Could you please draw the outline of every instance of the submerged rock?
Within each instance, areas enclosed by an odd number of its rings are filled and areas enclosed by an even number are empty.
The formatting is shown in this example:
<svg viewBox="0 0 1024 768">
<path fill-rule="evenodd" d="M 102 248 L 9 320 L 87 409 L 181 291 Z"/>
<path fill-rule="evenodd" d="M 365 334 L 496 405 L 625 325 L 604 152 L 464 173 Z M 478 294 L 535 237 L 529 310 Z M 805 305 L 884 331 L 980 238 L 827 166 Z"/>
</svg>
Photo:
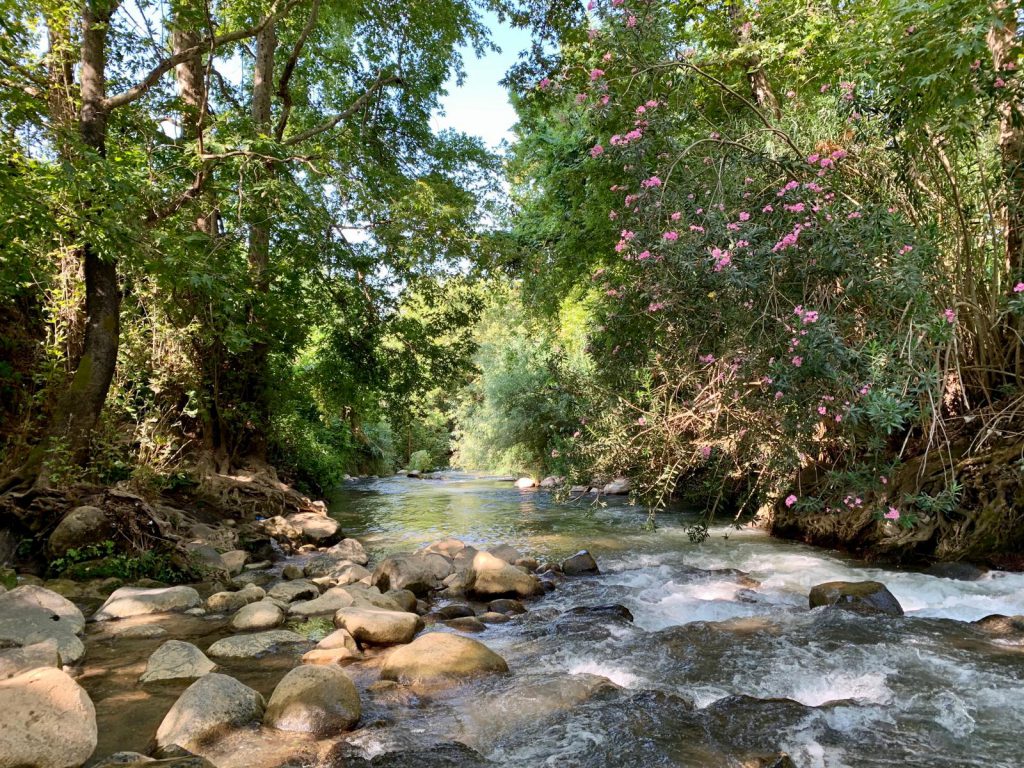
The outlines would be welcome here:
<svg viewBox="0 0 1024 768">
<path fill-rule="evenodd" d="M 334 621 L 337 627 L 347 630 L 358 642 L 382 645 L 408 643 L 424 626 L 423 620 L 415 614 L 402 611 L 394 611 L 371 608 L 344 608 L 336 613 Z"/>
<path fill-rule="evenodd" d="M 78 768 L 89 758 L 97 744 L 98 736 L 95 708 L 85 690 L 62 670 L 47 667 L 32 670 L 0 682 L 0 768 Z"/>
<path fill-rule="evenodd" d="M 968 581 L 975 581 L 983 577 L 988 572 L 984 569 L 969 563 L 951 561 L 949 562 L 940 562 L 934 563 L 925 569 L 924 573 L 934 576 L 953 580 Z"/>
<path fill-rule="evenodd" d="M 993 614 L 971 623 L 982 631 L 992 636 L 1005 645 L 1024 646 L 1024 615 L 1007 616 L 998 614 Z"/>
<path fill-rule="evenodd" d="M 446 626 L 461 632 L 471 632 L 475 633 L 485 631 L 486 627 L 482 621 L 474 616 L 451 619 L 445 622 Z"/>
<path fill-rule="evenodd" d="M 331 736 L 351 728 L 358 722 L 361 716 L 361 706 L 359 696 L 354 684 L 340 668 L 329 666 L 303 666 L 291 670 L 277 685 L 268 703 L 263 721 L 265 725 L 280 730 L 310 733 L 318 737 Z"/>
<path fill-rule="evenodd" d="M 92 618 L 97 621 L 125 618 L 156 613 L 179 612 L 202 606 L 203 602 L 195 588 L 184 586 L 173 586 L 171 587 L 153 588 L 123 587 L 114 591 Z"/>
<path fill-rule="evenodd" d="M 857 611 L 902 616 L 904 612 L 900 604 L 883 583 L 873 581 L 855 582 L 834 581 L 817 585 L 812 588 L 809 595 L 810 608 L 830 606 Z"/>
<path fill-rule="evenodd" d="M 477 676 L 508 673 L 509 669 L 505 660 L 482 643 L 466 637 L 440 632 L 432 632 L 418 638 L 410 644 L 392 651 L 386 659 L 381 671 L 381 678 L 407 684 L 440 685 L 455 683 Z"/>
<path fill-rule="evenodd" d="M 176 745 L 194 753 L 234 729 L 258 723 L 263 717 L 265 702 L 259 693 L 231 677 L 218 673 L 211 673 L 201 678 L 184 691 L 165 716 L 157 731 L 156 744 L 160 749 Z"/>
<path fill-rule="evenodd" d="M 199 678 L 213 671 L 217 666 L 197 647 L 181 640 L 167 640 L 149 658 L 146 669 L 139 679 L 139 683 L 148 683 L 166 680 L 179 680 Z"/>
<path fill-rule="evenodd" d="M 72 664 L 81 659 L 85 651 L 84 645 L 78 635 L 84 630 L 85 620 L 80 610 L 72 603 L 61 595 L 36 585 L 24 585 L 0 594 L 0 646 L 26 646 L 52 639 L 56 642 L 63 663 Z"/>
<path fill-rule="evenodd" d="M 228 637 L 217 641 L 207 649 L 207 654 L 216 658 L 255 658 L 270 653 L 275 652 L 283 647 L 298 646 L 310 643 L 307 639 L 297 633 L 287 630 L 272 630 L 246 635 L 240 635 Z"/>
</svg>

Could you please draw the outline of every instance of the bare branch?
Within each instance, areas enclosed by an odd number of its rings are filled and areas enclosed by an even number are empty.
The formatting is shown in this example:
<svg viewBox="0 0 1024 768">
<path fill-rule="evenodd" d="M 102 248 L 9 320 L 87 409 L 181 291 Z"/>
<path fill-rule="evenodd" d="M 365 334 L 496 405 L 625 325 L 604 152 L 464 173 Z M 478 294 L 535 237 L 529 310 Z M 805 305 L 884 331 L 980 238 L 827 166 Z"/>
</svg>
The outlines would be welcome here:
<svg viewBox="0 0 1024 768">
<path fill-rule="evenodd" d="M 313 0 L 309 17 L 293 47 L 292 52 L 283 69 L 278 86 L 277 94 L 282 102 L 282 110 L 274 131 L 275 138 L 279 141 L 282 139 L 293 104 L 289 87 L 291 78 L 306 41 L 316 26 L 321 0 Z"/>
<path fill-rule="evenodd" d="M 402 78 L 398 76 L 381 77 L 374 80 L 360 96 L 346 109 L 318 125 L 291 137 L 282 143 L 286 146 L 294 146 L 331 129 L 360 110 L 376 92 L 391 84 L 404 84 Z"/>
<path fill-rule="evenodd" d="M 227 44 L 254 37 L 269 24 L 275 23 L 303 0 L 289 0 L 286 4 L 262 19 L 255 25 L 216 36 L 212 39 L 201 40 L 196 45 L 178 52 L 164 59 L 158 64 L 138 83 L 125 91 L 106 98 L 101 103 L 102 110 L 109 111 L 131 103 L 144 95 L 168 72 L 178 65 L 199 53 L 206 51 L 212 51 Z"/>
</svg>

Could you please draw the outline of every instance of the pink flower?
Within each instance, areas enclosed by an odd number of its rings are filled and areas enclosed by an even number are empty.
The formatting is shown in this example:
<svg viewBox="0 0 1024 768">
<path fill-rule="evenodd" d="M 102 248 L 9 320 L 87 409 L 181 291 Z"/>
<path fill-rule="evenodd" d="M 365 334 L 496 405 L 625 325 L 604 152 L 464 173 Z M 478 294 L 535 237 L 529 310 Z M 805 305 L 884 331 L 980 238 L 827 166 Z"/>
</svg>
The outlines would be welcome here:
<svg viewBox="0 0 1024 768">
<path fill-rule="evenodd" d="M 1001 77 L 997 77 L 994 83 L 994 87 L 998 89 L 1005 88 L 1006 83 Z"/>
<path fill-rule="evenodd" d="M 817 409 L 818 414 L 823 416 L 827 414 L 827 408 L 824 406 L 819 406 Z"/>
<path fill-rule="evenodd" d="M 884 518 L 891 520 L 896 520 L 900 519 L 901 513 L 897 508 L 890 506 L 888 512 L 884 513 Z"/>
<path fill-rule="evenodd" d="M 700 452 L 704 460 L 706 460 L 710 458 L 712 451 L 712 446 L 704 445 L 700 447 Z"/>
<path fill-rule="evenodd" d="M 716 247 L 711 250 L 711 254 L 714 261 L 713 268 L 715 272 L 720 272 L 722 269 L 731 264 L 731 255 L 729 251 L 724 251 Z"/>
<path fill-rule="evenodd" d="M 663 234 L 663 238 L 667 241 L 677 241 L 679 236 L 677 231 L 668 231 Z"/>
<path fill-rule="evenodd" d="M 626 21 L 626 25 L 628 28 L 632 28 L 636 26 L 638 21 L 636 16 L 630 15 Z"/>
<path fill-rule="evenodd" d="M 606 95 L 602 95 L 600 99 L 600 103 L 603 105 L 607 105 L 608 104 L 610 100 L 610 96 Z"/>
<path fill-rule="evenodd" d="M 954 324 L 956 320 L 956 315 L 955 311 L 951 308 L 947 308 L 943 311 L 943 315 L 946 321 L 950 324 Z"/>
<path fill-rule="evenodd" d="M 660 187 L 662 184 L 662 180 L 657 176 L 653 176 L 647 179 L 646 179 L 641 182 L 641 186 L 647 188 Z"/>
<path fill-rule="evenodd" d="M 798 501 L 798 497 L 792 494 L 790 494 L 785 500 L 785 505 L 789 508 L 793 507 Z"/>
<path fill-rule="evenodd" d="M 739 220 L 743 222 L 748 221 L 751 217 L 750 213 L 745 211 L 741 211 L 738 215 Z"/>
<path fill-rule="evenodd" d="M 595 158 L 599 156 L 604 153 L 604 149 L 602 145 L 596 144 L 591 148 L 590 152 L 591 156 Z"/>
<path fill-rule="evenodd" d="M 645 426 L 647 422 L 645 417 L 642 416 L 637 419 L 637 424 L 641 426 Z"/>
<path fill-rule="evenodd" d="M 672 221 L 679 221 L 682 216 L 682 212 L 676 211 L 669 216 Z M 1024 286 L 1024 283 L 1020 284 Z"/>
<path fill-rule="evenodd" d="M 1020 293 L 1024 292 L 1024 282 L 1019 282 L 1014 286 L 1013 291 L 1015 293 Z"/>
<path fill-rule="evenodd" d="M 714 355 L 709 353 L 709 354 L 697 357 L 701 363 L 708 364 L 714 363 L 716 359 Z"/>
<path fill-rule="evenodd" d="M 595 68 L 590 71 L 589 75 L 591 80 L 595 81 L 601 78 L 605 74 L 604 71 L 598 68 Z"/>
<path fill-rule="evenodd" d="M 796 356 L 792 358 L 791 362 L 794 367 L 801 367 L 803 362 L 803 358 L 799 356 Z"/>
<path fill-rule="evenodd" d="M 548 78 L 544 78 L 538 82 L 538 86 L 541 90 L 546 89 L 551 85 L 551 80 Z"/>
</svg>

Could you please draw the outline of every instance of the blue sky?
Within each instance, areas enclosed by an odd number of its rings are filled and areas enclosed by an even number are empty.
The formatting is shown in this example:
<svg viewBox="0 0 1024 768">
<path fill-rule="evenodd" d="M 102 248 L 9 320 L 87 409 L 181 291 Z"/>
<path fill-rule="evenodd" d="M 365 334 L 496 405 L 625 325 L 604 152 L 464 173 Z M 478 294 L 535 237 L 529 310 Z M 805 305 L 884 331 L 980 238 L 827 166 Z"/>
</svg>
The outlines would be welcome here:
<svg viewBox="0 0 1024 768">
<path fill-rule="evenodd" d="M 503 140 L 511 138 L 510 130 L 516 121 L 516 115 L 508 100 L 508 92 L 499 83 L 507 71 L 517 60 L 519 52 L 529 47 L 530 41 L 529 31 L 501 25 L 492 14 L 485 14 L 485 20 L 492 32 L 492 39 L 502 50 L 501 54 L 491 52 L 478 60 L 471 51 L 464 51 L 467 74 L 463 87 L 457 87 L 453 81 L 448 84 L 449 94 L 441 101 L 446 114 L 433 116 L 432 125 L 433 130 L 452 128 L 481 138 L 493 149 Z"/>
</svg>

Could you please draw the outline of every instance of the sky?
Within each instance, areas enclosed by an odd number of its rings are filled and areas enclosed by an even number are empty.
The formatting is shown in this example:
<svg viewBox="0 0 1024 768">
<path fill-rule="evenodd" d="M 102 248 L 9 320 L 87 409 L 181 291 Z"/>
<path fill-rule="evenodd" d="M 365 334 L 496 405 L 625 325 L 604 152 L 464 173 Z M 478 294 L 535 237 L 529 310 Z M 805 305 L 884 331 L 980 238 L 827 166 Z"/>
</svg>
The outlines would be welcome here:
<svg viewBox="0 0 1024 768">
<path fill-rule="evenodd" d="M 501 53 L 489 52 L 478 60 L 470 50 L 463 52 L 467 74 L 463 86 L 458 88 L 452 80 L 447 85 L 448 95 L 442 99 L 443 114 L 434 114 L 431 127 L 436 131 L 451 127 L 466 134 L 480 137 L 492 149 L 497 148 L 501 141 L 511 139 L 511 129 L 517 118 L 508 98 L 508 91 L 498 83 L 517 60 L 519 52 L 529 47 L 530 37 L 528 30 L 515 29 L 499 23 L 494 14 L 485 14 L 485 21 L 491 29 L 493 41 L 502 49 Z"/>
</svg>

